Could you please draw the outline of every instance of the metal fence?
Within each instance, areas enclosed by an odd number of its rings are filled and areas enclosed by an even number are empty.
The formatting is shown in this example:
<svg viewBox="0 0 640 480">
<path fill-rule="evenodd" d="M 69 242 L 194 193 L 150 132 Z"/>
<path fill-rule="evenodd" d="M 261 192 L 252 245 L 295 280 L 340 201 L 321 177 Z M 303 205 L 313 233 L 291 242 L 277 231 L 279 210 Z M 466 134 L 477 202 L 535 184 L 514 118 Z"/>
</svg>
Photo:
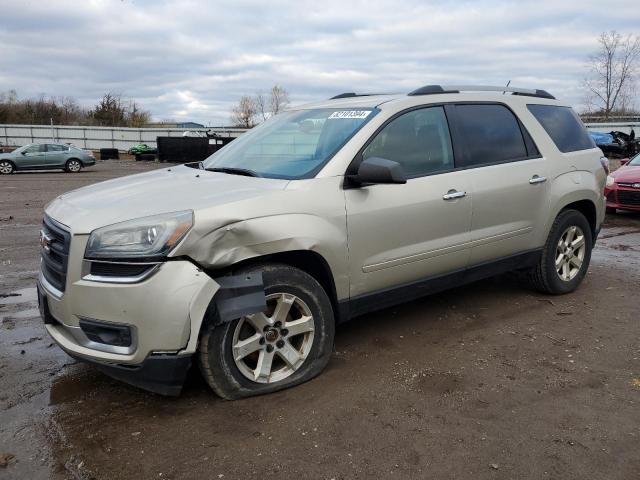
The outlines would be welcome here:
<svg viewBox="0 0 640 480">
<path fill-rule="evenodd" d="M 585 124 L 589 130 L 606 133 L 613 131 L 621 131 L 628 134 L 630 133 L 632 128 L 635 132 L 636 136 L 640 135 L 640 122 L 622 122 L 592 123 L 590 122 Z"/>
<path fill-rule="evenodd" d="M 53 141 L 73 144 L 81 148 L 97 150 L 101 148 L 116 148 L 122 152 L 139 143 L 145 143 L 155 148 L 157 136 L 174 137 L 182 137 L 186 131 L 201 133 L 208 131 L 220 136 L 237 137 L 244 133 L 247 129 L 237 128 L 185 129 L 177 128 L 126 128 L 83 126 L 14 125 L 13 125 L 0 124 L 0 147 L 15 147 L 37 142 L 43 143 Z M 640 133 L 640 122 L 609 122 L 607 123 L 586 123 L 587 128 L 594 131 L 607 132 L 614 130 L 630 133 L 632 127 L 638 136 Z"/>
<path fill-rule="evenodd" d="M 44 143 L 52 141 L 66 143 L 71 143 L 81 148 L 96 150 L 103 148 L 116 148 L 121 151 L 125 151 L 137 144 L 145 143 L 156 148 L 156 138 L 160 136 L 181 137 L 188 131 L 203 134 L 207 131 L 220 136 L 231 137 L 237 137 L 247 130 L 240 128 L 216 128 L 198 129 L 164 128 L 130 128 L 108 127 L 80 126 L 14 125 L 0 124 L 0 146 L 11 147 L 16 147 L 31 143 Z"/>
</svg>

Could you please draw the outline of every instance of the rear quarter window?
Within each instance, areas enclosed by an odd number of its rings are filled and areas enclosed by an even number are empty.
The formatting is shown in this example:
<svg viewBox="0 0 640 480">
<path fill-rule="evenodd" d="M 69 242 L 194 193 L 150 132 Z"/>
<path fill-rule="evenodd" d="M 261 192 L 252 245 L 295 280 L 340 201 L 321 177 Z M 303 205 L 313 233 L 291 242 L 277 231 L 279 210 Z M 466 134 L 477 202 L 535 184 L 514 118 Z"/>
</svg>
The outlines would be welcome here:
<svg viewBox="0 0 640 480">
<path fill-rule="evenodd" d="M 588 132 L 575 112 L 569 107 L 556 106 L 552 105 L 530 104 L 526 106 L 542 126 L 560 151 L 564 153 L 595 148 L 595 144 Z"/>
</svg>

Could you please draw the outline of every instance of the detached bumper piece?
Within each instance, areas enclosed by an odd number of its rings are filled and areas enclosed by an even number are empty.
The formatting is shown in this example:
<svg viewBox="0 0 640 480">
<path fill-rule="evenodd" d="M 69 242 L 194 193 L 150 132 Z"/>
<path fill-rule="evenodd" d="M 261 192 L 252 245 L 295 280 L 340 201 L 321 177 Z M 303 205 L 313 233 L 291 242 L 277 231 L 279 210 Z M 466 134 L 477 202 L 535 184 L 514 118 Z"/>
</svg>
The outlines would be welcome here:
<svg viewBox="0 0 640 480">
<path fill-rule="evenodd" d="M 149 356 L 142 364 L 133 366 L 125 365 L 105 364 L 89 360 L 75 355 L 67 351 L 66 353 L 79 361 L 85 362 L 96 366 L 98 370 L 113 378 L 144 390 L 167 396 L 179 396 L 192 361 L 190 355 L 181 355 L 159 354 Z"/>
<path fill-rule="evenodd" d="M 214 280 L 221 286 L 215 297 L 216 304 L 220 321 L 224 323 L 234 320 L 246 315 L 263 311 L 266 309 L 266 299 L 262 277 L 262 273 L 252 273 L 248 274 L 223 277 L 219 277 Z"/>
</svg>

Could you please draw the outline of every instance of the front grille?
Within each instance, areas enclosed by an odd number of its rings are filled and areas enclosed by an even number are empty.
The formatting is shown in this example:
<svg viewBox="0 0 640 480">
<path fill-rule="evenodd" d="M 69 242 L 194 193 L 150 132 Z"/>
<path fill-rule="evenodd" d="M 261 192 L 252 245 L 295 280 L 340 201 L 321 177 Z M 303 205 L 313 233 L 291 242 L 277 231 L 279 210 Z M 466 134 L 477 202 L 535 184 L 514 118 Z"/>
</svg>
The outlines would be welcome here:
<svg viewBox="0 0 640 480">
<path fill-rule="evenodd" d="M 627 205 L 640 206 L 640 191 L 618 190 L 618 203 L 622 205 Z"/>
<path fill-rule="evenodd" d="M 61 292 L 65 291 L 67 271 L 71 234 L 58 223 L 46 216 L 44 216 L 42 232 L 50 239 L 48 245 L 48 251 L 43 247 L 41 251 L 42 264 L 41 262 L 42 272 L 45 278 L 50 284 Z"/>
</svg>

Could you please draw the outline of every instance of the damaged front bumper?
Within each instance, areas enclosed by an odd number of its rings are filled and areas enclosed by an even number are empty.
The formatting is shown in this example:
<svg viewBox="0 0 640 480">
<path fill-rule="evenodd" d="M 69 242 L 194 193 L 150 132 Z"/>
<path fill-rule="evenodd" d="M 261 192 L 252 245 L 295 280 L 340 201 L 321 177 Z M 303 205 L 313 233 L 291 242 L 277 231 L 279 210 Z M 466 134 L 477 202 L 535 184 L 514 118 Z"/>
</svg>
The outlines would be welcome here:
<svg viewBox="0 0 640 480">
<path fill-rule="evenodd" d="M 192 358 L 197 349 L 200 329 L 207 316 L 213 316 L 208 321 L 228 321 L 266 308 L 261 274 L 247 274 L 214 279 L 188 260 L 174 260 L 163 263 L 154 274 L 138 283 L 122 284 L 91 281 L 82 277 L 83 242 L 73 242 L 71 247 L 65 291 L 61 292 L 51 285 L 41 272 L 38 283 L 38 297 L 41 314 L 49 334 L 58 345 L 73 358 L 94 364 L 102 371 L 113 377 L 144 389 L 166 395 L 179 395 Z"/>
</svg>

